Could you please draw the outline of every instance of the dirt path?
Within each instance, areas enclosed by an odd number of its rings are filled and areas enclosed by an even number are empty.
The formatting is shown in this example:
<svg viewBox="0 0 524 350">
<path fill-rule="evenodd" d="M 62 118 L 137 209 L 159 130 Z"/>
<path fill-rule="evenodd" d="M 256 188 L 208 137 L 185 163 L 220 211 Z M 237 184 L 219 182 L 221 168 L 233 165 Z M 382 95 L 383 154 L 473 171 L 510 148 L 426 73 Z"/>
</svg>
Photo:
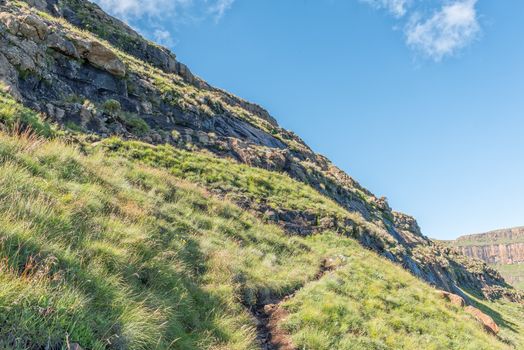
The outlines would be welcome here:
<svg viewBox="0 0 524 350">
<path fill-rule="evenodd" d="M 275 304 L 270 304 L 259 306 L 252 312 L 258 323 L 257 328 L 257 340 L 262 350 L 295 350 L 295 349 L 288 334 L 279 328 L 280 321 L 287 316 L 286 311 L 280 306 L 283 300 Z"/>
<path fill-rule="evenodd" d="M 251 312 L 257 321 L 257 339 L 261 350 L 296 350 L 292 342 L 289 334 L 279 326 L 282 320 L 288 316 L 287 312 L 281 305 L 286 301 L 294 297 L 295 294 L 304 286 L 278 299 L 272 301 L 272 303 L 258 305 L 252 308 Z M 322 260 L 319 270 L 312 282 L 319 280 L 327 273 L 333 271 L 341 265 L 341 261 L 345 261 L 345 257 L 337 257 Z"/>
</svg>

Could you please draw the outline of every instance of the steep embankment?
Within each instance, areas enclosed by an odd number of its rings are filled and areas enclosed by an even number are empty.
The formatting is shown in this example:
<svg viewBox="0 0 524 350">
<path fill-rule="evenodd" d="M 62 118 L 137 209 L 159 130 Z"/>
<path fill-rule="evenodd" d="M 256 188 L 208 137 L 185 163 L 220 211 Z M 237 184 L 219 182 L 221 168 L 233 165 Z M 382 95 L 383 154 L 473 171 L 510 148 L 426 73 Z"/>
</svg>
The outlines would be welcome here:
<svg viewBox="0 0 524 350">
<path fill-rule="evenodd" d="M 454 246 L 465 255 L 469 257 L 479 259 L 487 263 L 496 267 L 510 284 L 520 288 L 524 288 L 524 227 L 498 230 L 480 234 L 462 236 L 453 242 Z"/>
<path fill-rule="evenodd" d="M 193 177 L 191 154 L 185 154 L 188 167 L 160 170 L 114 156 L 109 149 L 122 141 L 113 140 L 108 147 L 79 149 L 58 141 L 45 141 L 24 135 L 11 137 L 0 132 L 0 322 L 0 347 L 12 349 L 74 348 L 99 349 L 264 349 L 257 341 L 264 337 L 264 345 L 285 338 L 291 348 L 332 349 L 442 348 L 451 349 L 512 349 L 522 344 L 520 321 L 507 312 L 497 320 L 501 327 L 499 338 L 486 333 L 473 317 L 441 298 L 436 291 L 398 266 L 361 247 L 355 240 L 328 231 L 314 236 L 289 236 L 279 226 L 266 223 L 228 201 L 182 179 Z M 315 212 L 319 200 L 329 207 L 337 205 L 288 177 L 273 179 L 273 184 L 311 196 L 300 199 Z M 269 326 L 259 328 L 251 313 L 296 292 L 298 300 L 286 299 L 278 318 Z M 250 179 L 271 178 L 271 173 L 243 166 Z M 214 166 L 217 176 L 238 164 L 222 161 Z M 278 200 L 285 202 L 284 192 L 265 188 Z M 515 312 L 520 312 L 517 304 L 509 303 Z M 325 261 L 334 262 L 327 271 Z M 16 113 L 31 113 L 20 108 Z"/>
<path fill-rule="evenodd" d="M 521 296 L 509 287 L 494 269 L 424 237 L 414 218 L 392 211 L 385 200 L 376 197 L 323 157 L 314 153 L 296 135 L 279 127 L 275 119 L 260 107 L 211 86 L 195 76 L 167 50 L 149 42 L 93 4 L 83 0 L 0 1 L 0 124 L 4 130 L 0 138 L 0 348 L 26 349 L 86 348 L 91 349 L 240 349 L 272 348 L 279 342 L 289 348 L 316 349 L 509 349 L 522 347 L 522 304 L 513 302 Z M 429 284 L 464 295 L 478 309 L 465 309 L 443 299 Z M 490 335 L 477 320 L 492 325 Z"/>
<path fill-rule="evenodd" d="M 262 108 L 213 87 L 196 77 L 167 50 L 144 39 L 123 23 L 109 16 L 94 4 L 83 0 L 29 0 L 25 2 L 3 0 L 0 4 L 0 78 L 8 87 L 9 93 L 29 107 L 46 115 L 67 130 L 95 135 L 101 139 L 114 134 L 126 139 L 138 139 L 153 144 L 169 144 L 185 150 L 206 150 L 217 156 L 235 159 L 244 164 L 284 173 L 306 184 L 335 201 L 352 218 L 341 221 L 332 216 L 321 220 L 306 210 L 291 209 L 283 211 L 270 210 L 266 203 L 258 201 L 245 201 L 239 204 L 257 211 L 260 216 L 270 216 L 292 234 L 305 235 L 330 230 L 357 237 L 363 245 L 400 264 L 417 276 L 443 289 L 460 293 L 463 287 L 486 293 L 494 287 L 504 287 L 505 283 L 496 271 L 465 259 L 451 250 L 434 243 L 423 235 L 414 219 L 391 209 L 385 199 L 376 197 L 325 158 L 316 154 L 294 134 L 279 127 L 275 120 Z"/>
</svg>

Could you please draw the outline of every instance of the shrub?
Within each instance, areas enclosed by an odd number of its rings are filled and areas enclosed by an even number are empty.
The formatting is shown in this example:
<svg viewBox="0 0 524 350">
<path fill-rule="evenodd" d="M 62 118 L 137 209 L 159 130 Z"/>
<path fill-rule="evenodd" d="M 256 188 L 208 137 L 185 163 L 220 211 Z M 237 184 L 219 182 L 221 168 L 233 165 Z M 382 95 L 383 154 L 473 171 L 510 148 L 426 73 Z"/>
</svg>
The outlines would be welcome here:
<svg viewBox="0 0 524 350">
<path fill-rule="evenodd" d="M 70 122 L 66 122 L 65 127 L 65 128 L 70 130 L 74 132 L 82 132 L 85 130 L 80 125 L 72 121 L 68 121 Z"/>
<path fill-rule="evenodd" d="M 120 102 L 113 99 L 108 99 L 110 100 L 105 101 L 103 105 L 103 108 L 104 112 L 110 115 L 114 116 L 121 112 L 121 106 Z"/>
<path fill-rule="evenodd" d="M 127 114 L 125 117 L 125 124 L 132 129 L 130 130 L 138 135 L 142 135 L 148 132 L 150 129 L 149 125 L 141 118 L 136 115 L 132 114 Z"/>
</svg>

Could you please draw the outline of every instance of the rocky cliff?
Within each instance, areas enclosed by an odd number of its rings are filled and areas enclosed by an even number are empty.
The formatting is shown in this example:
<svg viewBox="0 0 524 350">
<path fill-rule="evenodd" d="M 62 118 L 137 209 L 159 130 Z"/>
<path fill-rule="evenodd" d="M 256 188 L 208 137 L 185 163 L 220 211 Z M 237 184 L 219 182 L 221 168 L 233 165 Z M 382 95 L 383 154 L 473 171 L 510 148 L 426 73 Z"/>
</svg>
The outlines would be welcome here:
<svg viewBox="0 0 524 350">
<path fill-rule="evenodd" d="M 462 236 L 452 243 L 465 255 L 472 258 L 480 259 L 488 264 L 497 266 L 501 271 L 505 278 L 512 284 L 519 286 L 524 282 L 524 227 L 518 227 L 493 231 L 486 233 Z"/>
<path fill-rule="evenodd" d="M 513 264 L 524 263 L 524 227 L 505 229 L 493 231 L 487 233 L 461 236 L 455 241 L 455 245 L 459 248 L 462 253 L 468 256 L 482 260 L 490 264 Z"/>
<path fill-rule="evenodd" d="M 243 200 L 239 204 L 280 225 L 290 234 L 307 235 L 329 230 L 357 238 L 362 244 L 404 267 L 427 282 L 446 290 L 461 293 L 461 288 L 473 289 L 488 295 L 507 286 L 501 276 L 487 265 L 466 258 L 457 251 L 433 242 L 422 234 L 416 221 L 410 216 L 393 211 L 384 198 L 378 198 L 322 156 L 315 153 L 295 134 L 280 127 L 274 118 L 261 107 L 214 87 L 197 77 L 168 50 L 146 40 L 122 22 L 106 14 L 96 5 L 84 0 L 34 0 L 20 1 L 0 0 L 0 79 L 10 94 L 26 106 L 44 115 L 67 131 L 91 135 L 94 140 L 116 135 L 125 139 L 137 139 L 153 144 L 169 144 L 181 149 L 206 151 L 220 157 L 232 158 L 242 163 L 281 173 L 307 184 L 333 200 L 355 217 L 351 220 L 330 216 L 319 217 L 307 211 L 289 209 L 273 210 L 263 201 Z"/>
</svg>

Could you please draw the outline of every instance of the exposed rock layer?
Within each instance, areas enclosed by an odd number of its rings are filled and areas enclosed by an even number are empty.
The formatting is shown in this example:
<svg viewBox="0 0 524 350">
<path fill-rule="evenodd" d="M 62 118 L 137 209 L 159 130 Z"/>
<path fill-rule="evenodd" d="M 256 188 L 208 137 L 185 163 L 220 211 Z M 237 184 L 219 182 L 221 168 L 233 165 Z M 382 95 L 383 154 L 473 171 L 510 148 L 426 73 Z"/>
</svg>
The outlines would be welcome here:
<svg viewBox="0 0 524 350">
<path fill-rule="evenodd" d="M 524 227 L 517 227 L 519 228 L 504 229 L 481 234 L 469 235 L 459 237 L 454 244 L 460 249 L 462 253 L 468 256 L 479 259 L 491 264 L 511 264 L 524 263 Z"/>
</svg>

